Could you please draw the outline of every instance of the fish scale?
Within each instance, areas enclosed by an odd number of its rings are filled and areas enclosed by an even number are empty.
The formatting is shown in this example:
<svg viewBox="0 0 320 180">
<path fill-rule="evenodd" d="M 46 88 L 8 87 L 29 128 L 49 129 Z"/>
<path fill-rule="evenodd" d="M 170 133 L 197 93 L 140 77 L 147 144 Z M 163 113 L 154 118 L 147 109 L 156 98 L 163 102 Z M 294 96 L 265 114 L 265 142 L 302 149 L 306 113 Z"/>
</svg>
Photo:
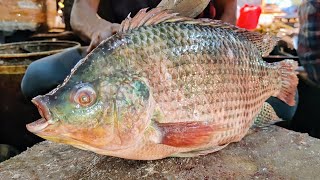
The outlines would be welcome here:
<svg viewBox="0 0 320 180">
<path fill-rule="evenodd" d="M 259 127 L 274 122 L 277 117 L 271 107 L 264 103 L 271 96 L 277 97 L 289 105 L 294 105 L 294 95 L 297 84 L 297 78 L 294 70 L 298 64 L 288 60 L 272 64 L 264 62 L 261 56 L 269 53 L 276 41 L 273 37 L 247 31 L 219 21 L 201 19 L 197 20 L 181 17 L 160 9 L 153 9 L 148 12 L 143 8 L 135 17 L 124 20 L 117 34 L 104 41 L 85 58 L 79 62 L 61 85 L 46 95 L 36 97 L 33 101 L 44 115 L 42 119 L 27 126 L 29 130 L 44 138 L 65 143 L 102 154 L 130 159 L 158 159 L 170 156 L 190 156 L 201 155 L 220 150 L 228 144 L 242 139 L 255 121 Z M 90 102 L 82 104 L 82 96 Z M 79 108 L 73 110 L 74 105 Z"/>
<path fill-rule="evenodd" d="M 257 73 L 267 71 L 268 65 L 262 61 L 257 49 L 248 43 L 244 43 L 240 38 L 235 38 L 234 33 L 218 28 L 215 29 L 193 25 L 188 25 L 176 23 L 163 23 L 163 24 L 139 28 L 133 31 L 127 41 L 134 37 L 136 39 L 134 46 L 137 47 L 146 46 L 146 54 L 157 54 L 159 38 L 162 46 L 166 43 L 166 47 L 159 52 L 167 55 L 163 57 L 151 60 L 154 61 L 164 63 L 166 68 L 164 72 L 177 75 L 174 79 L 166 81 L 165 74 L 160 72 L 144 72 L 150 75 L 155 74 L 159 77 L 163 77 L 164 81 L 152 76 L 147 77 L 150 82 L 155 100 L 165 117 L 161 121 L 162 123 L 169 122 L 204 121 L 220 121 L 226 124 L 231 130 L 223 132 L 219 142 L 227 142 L 231 139 L 238 138 L 244 136 L 247 129 L 251 126 L 254 116 L 258 112 L 267 96 L 271 95 L 272 90 L 261 87 L 256 83 Z M 213 80 L 215 74 L 224 74 L 224 79 L 213 84 L 215 91 L 203 91 L 201 87 L 197 82 Z M 224 101 L 216 102 L 214 97 L 208 95 L 201 98 L 200 94 L 216 94 L 216 91 L 222 91 Z M 195 95 L 195 98 L 190 98 L 186 101 L 177 100 L 176 94 L 172 93 L 173 89 L 177 89 L 182 95 L 187 97 Z M 243 98 L 242 103 L 237 104 L 233 103 L 232 99 L 236 99 L 239 96 Z M 255 56 L 246 57 L 245 51 L 256 51 Z M 133 51 L 139 53 L 135 54 L 127 54 L 126 58 L 137 56 L 141 56 L 141 51 Z M 241 88 L 240 92 L 247 92 L 239 95 L 239 91 L 230 85 L 235 83 Z M 205 46 L 218 40 L 220 46 Z M 216 67 L 214 72 L 211 68 L 207 68 L 206 63 L 209 63 Z M 153 32 L 158 32 L 153 29 L 160 29 L 161 33 L 158 38 Z M 232 58 L 225 53 L 226 49 L 232 52 Z M 236 113 L 227 109 L 229 109 L 237 109 L 243 113 Z M 242 60 L 237 67 L 233 62 Z M 147 61 L 145 65 L 149 71 L 148 64 L 154 64 Z M 251 91 L 247 91 L 246 86 L 253 87 Z M 181 52 L 177 47 L 182 47 L 185 52 Z M 183 68 L 178 68 L 179 64 L 183 64 Z M 196 118 L 193 112 L 199 112 Z M 261 93 L 265 98 L 258 98 Z M 130 43 L 125 49 L 132 47 Z M 222 36 L 223 40 L 217 36 L 215 34 Z M 155 69 L 161 69 L 161 67 L 156 66 Z M 250 82 L 251 86 L 243 82 Z M 219 53 L 218 57 L 212 56 Z M 184 56 L 189 56 L 185 61 Z M 136 59 L 141 59 L 144 57 L 137 57 Z M 257 68 L 259 71 L 252 71 Z M 234 81 L 234 79 L 239 79 L 239 81 Z M 187 86 L 191 86 L 189 91 Z M 245 122 L 240 121 L 245 118 Z M 120 53 L 122 56 L 126 53 Z M 137 40 L 140 36 L 141 40 Z M 222 115 L 228 113 L 228 115 Z"/>
</svg>

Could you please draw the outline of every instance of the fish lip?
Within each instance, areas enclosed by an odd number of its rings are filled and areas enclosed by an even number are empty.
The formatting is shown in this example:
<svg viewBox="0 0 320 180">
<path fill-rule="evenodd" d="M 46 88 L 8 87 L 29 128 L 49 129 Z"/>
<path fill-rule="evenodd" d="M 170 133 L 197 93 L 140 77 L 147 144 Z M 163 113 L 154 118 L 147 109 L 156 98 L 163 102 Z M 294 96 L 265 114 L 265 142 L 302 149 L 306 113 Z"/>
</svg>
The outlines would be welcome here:
<svg viewBox="0 0 320 180">
<path fill-rule="evenodd" d="M 37 96 L 31 100 L 35 105 L 37 108 L 42 118 L 34 122 L 30 123 L 26 125 L 27 129 L 31 132 L 36 133 L 43 130 L 44 129 L 49 125 L 52 120 L 52 117 L 50 111 L 47 106 L 46 106 L 44 101 L 42 97 L 41 96 Z"/>
<path fill-rule="evenodd" d="M 46 106 L 44 101 L 43 98 L 38 96 L 39 97 L 36 97 L 31 100 L 35 105 L 38 109 L 40 115 L 48 121 L 50 121 L 52 118 L 51 113 L 47 106 Z"/>
<path fill-rule="evenodd" d="M 27 130 L 31 132 L 36 134 L 40 132 L 46 128 L 48 125 L 49 127 L 49 124 L 47 120 L 44 118 L 42 118 L 38 120 L 33 122 L 26 125 Z"/>
</svg>

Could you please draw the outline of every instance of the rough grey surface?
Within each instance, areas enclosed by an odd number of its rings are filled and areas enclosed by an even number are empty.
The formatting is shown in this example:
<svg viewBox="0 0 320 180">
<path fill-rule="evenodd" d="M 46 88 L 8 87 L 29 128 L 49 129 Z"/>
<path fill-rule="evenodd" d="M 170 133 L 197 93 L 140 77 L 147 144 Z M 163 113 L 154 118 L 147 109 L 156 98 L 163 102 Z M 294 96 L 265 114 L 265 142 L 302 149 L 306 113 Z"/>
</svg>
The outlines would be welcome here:
<svg viewBox="0 0 320 180">
<path fill-rule="evenodd" d="M 17 156 L 0 164 L 0 179 L 127 179 L 231 179 L 320 179 L 320 140 L 310 137 L 306 134 L 299 133 L 280 128 L 275 126 L 272 126 L 267 129 L 260 130 L 253 133 L 244 138 L 241 142 L 232 144 L 220 151 L 209 155 L 191 158 L 169 158 L 161 160 L 151 161 L 135 161 L 99 155 L 89 152 L 77 149 L 67 145 L 63 145 L 46 141 L 38 144 Z"/>
</svg>

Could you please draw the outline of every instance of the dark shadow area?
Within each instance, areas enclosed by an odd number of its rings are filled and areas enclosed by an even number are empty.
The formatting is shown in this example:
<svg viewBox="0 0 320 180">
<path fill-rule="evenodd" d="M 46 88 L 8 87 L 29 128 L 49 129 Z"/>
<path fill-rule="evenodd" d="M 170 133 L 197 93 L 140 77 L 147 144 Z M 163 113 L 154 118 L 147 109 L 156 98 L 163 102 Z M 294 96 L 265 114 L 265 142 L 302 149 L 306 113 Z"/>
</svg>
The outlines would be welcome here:
<svg viewBox="0 0 320 180">
<path fill-rule="evenodd" d="M 24 97 L 21 91 L 21 81 L 24 75 L 25 66 L 42 57 L 43 56 L 34 56 L 36 57 L 16 58 L 0 58 L 0 113 L 1 117 L 0 120 L 0 162 L 3 160 L 13 156 L 23 151 L 37 143 L 44 140 L 26 130 L 26 124 L 33 122 L 41 117 L 35 105 Z M 23 41 L 38 40 L 49 40 L 53 38 L 60 40 L 80 40 L 72 33 L 51 33 L 41 34 L 31 36 L 28 31 L 18 31 L 12 35 L 6 38 L 7 42 Z M 45 47 L 42 44 L 41 48 L 37 46 L 39 51 L 46 51 L 51 49 L 49 48 L 55 48 L 55 46 Z M 1 49 L 1 53 L 5 54 L 11 50 Z M 36 52 L 31 49 L 30 52 Z M 29 53 L 23 51 L 21 53 Z"/>
<path fill-rule="evenodd" d="M 26 100 L 23 96 L 20 89 L 20 83 L 23 76 L 22 74 L 0 74 L 0 97 L 1 101 L 0 106 L 1 121 L 0 136 L 0 144 L 5 144 L 10 146 L 1 146 L 2 152 L 12 149 L 22 152 L 28 147 L 30 147 L 36 143 L 41 141 L 42 139 L 27 131 L 26 124 L 34 121 L 40 118 L 38 111 L 35 107 L 31 102 Z M 12 156 L 14 154 L 7 154 Z"/>
</svg>

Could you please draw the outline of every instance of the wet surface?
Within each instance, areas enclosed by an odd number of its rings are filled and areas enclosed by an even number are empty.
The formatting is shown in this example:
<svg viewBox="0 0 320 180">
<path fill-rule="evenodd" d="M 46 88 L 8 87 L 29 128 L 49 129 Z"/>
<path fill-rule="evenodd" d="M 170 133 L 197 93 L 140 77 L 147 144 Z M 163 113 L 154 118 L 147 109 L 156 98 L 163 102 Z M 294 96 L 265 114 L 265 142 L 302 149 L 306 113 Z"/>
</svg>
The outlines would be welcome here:
<svg viewBox="0 0 320 180">
<path fill-rule="evenodd" d="M 253 133 L 244 138 L 241 142 L 232 144 L 220 151 L 209 155 L 191 158 L 169 158 L 161 160 L 151 161 L 134 161 L 99 155 L 86 151 L 79 150 L 67 145 L 63 145 L 46 141 L 36 145 L 19 155 L 11 159 L 0 164 L 0 179 L 98 179 L 205 179 L 218 179 L 222 178 L 242 179 L 317 179 L 320 174 L 318 168 L 320 164 L 320 140 L 311 137 L 306 134 L 299 133 L 273 126 Z"/>
</svg>

